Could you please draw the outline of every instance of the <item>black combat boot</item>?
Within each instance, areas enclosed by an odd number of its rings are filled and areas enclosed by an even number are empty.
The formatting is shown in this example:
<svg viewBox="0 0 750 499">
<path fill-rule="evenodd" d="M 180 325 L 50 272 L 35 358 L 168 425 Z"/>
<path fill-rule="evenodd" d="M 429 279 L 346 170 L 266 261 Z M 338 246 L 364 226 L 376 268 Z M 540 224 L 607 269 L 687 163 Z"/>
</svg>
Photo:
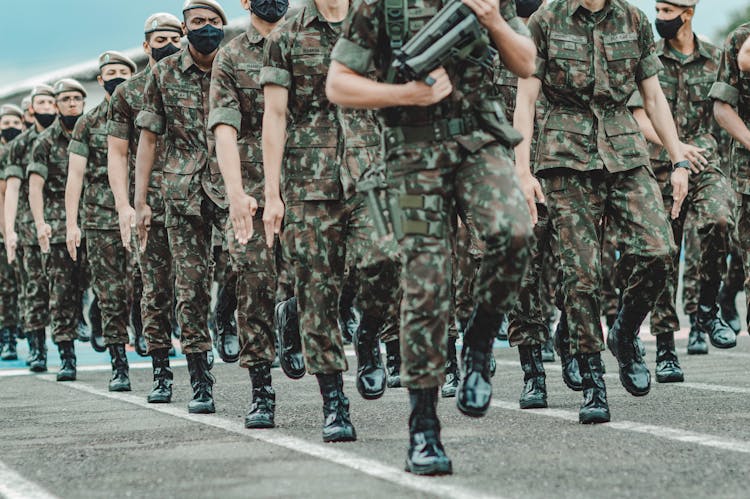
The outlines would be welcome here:
<svg viewBox="0 0 750 499">
<path fill-rule="evenodd" d="M 143 333 L 143 326 L 140 301 L 135 299 L 131 307 L 130 316 L 130 321 L 134 332 L 133 345 L 136 352 L 140 357 L 144 357 L 148 356 L 148 347 L 147 342 Z"/>
<path fill-rule="evenodd" d="M 356 280 L 352 279 L 351 276 L 347 276 L 342 287 L 338 305 L 339 311 L 338 323 L 340 328 L 345 345 L 351 344 L 358 328 L 361 317 L 355 305 L 356 291 Z"/>
<path fill-rule="evenodd" d="M 349 412 L 349 401 L 343 391 L 343 378 L 341 372 L 332 374 L 317 374 L 316 376 L 320 389 L 323 400 L 323 406 L 324 422 L 322 432 L 323 442 L 344 442 L 356 440 L 356 432 L 351 422 Z"/>
<path fill-rule="evenodd" d="M 674 333 L 658 334 L 657 337 L 656 374 L 657 383 L 663 383 L 684 382 L 684 375 L 678 360 L 675 347 L 674 337 Z"/>
<path fill-rule="evenodd" d="M 448 343 L 446 364 L 445 371 L 445 381 L 441 389 L 441 393 L 442 397 L 447 398 L 455 397 L 461 378 L 457 356 L 456 342 L 458 338 L 454 337 L 448 337 Z"/>
<path fill-rule="evenodd" d="M 148 403 L 170 403 L 172 395 L 173 373 L 170 367 L 169 358 L 169 349 L 159 349 L 151 352 L 153 373 L 153 381 L 152 390 L 147 397 Z"/>
<path fill-rule="evenodd" d="M 731 288 L 726 285 L 722 285 L 718 297 L 718 303 L 720 307 L 721 315 L 722 319 L 729 325 L 736 334 L 739 334 L 741 329 L 741 321 L 739 313 L 736 306 L 736 295 L 738 290 L 729 289 Z"/>
<path fill-rule="evenodd" d="M 34 338 L 34 331 L 30 331 L 26 334 L 26 338 L 28 345 L 28 354 L 25 360 L 26 366 L 30 366 L 31 362 L 37 355 L 36 342 Z"/>
<path fill-rule="evenodd" d="M 216 342 L 216 348 L 221 359 L 226 363 L 233 363 L 239 361 L 240 351 L 240 346 L 235 317 L 234 313 L 236 309 L 237 303 L 236 297 L 232 291 L 226 285 L 222 285 L 218 295 L 215 312 Z"/>
<path fill-rule="evenodd" d="M 566 315 L 563 311 L 556 329 L 554 337 L 554 343 L 555 349 L 560 357 L 562 372 L 562 378 L 566 386 L 574 391 L 582 391 L 583 389 L 581 376 L 577 357 L 571 354 L 570 339 Z"/>
<path fill-rule="evenodd" d="M 452 474 L 452 463 L 445 453 L 443 446 L 440 440 L 440 425 L 437 415 L 437 387 L 422 389 L 409 389 L 411 412 L 409 422 L 410 444 L 407 456 L 405 470 L 418 475 L 443 475 Z"/>
<path fill-rule="evenodd" d="M 212 388 L 215 381 L 214 377 L 209 371 L 209 366 L 207 352 L 201 352 L 186 355 L 193 393 L 193 397 L 188 404 L 188 409 L 189 413 L 204 414 L 215 413 L 215 407 L 212 392 Z"/>
<path fill-rule="evenodd" d="M 542 349 L 541 345 L 527 346 L 523 345 L 519 345 L 518 349 L 521 366 L 524 373 L 524 381 L 525 385 L 520 398 L 519 403 L 521 409 L 530 409 L 547 408 L 546 376 L 542 359 Z"/>
<path fill-rule="evenodd" d="M 57 382 L 70 381 L 76 381 L 76 358 L 73 341 L 63 341 L 58 343 L 58 347 L 61 363 L 60 368 L 56 376 Z"/>
<path fill-rule="evenodd" d="M 583 402 L 579 411 L 579 422 L 582 424 L 593 424 L 609 422 L 611 418 L 607 400 L 606 389 L 604 379 L 603 366 L 600 353 L 593 354 L 579 354 L 578 359 L 582 379 L 583 391 Z"/>
<path fill-rule="evenodd" d="M 353 338 L 353 343 L 358 363 L 356 382 L 357 389 L 363 398 L 369 400 L 380 398 L 386 389 L 386 375 L 382 360 L 378 335 L 379 327 L 365 317 L 360 323 L 358 329 Z"/>
<path fill-rule="evenodd" d="M 131 391 L 131 385 L 129 377 L 129 367 L 124 344 L 115 344 L 108 347 L 111 358 L 112 374 L 108 387 L 109 391 L 116 392 Z"/>
<path fill-rule="evenodd" d="M 91 333 L 90 342 L 94 350 L 98 352 L 103 352 L 108 349 L 103 336 L 103 331 L 101 311 L 99 307 L 98 300 L 95 295 L 89 310 L 89 318 L 91 325 Z"/>
<path fill-rule="evenodd" d="M 481 306 L 476 306 L 472 316 L 467 326 L 462 353 L 464 376 L 457 390 L 457 407 L 464 414 L 471 417 L 481 417 L 485 415 L 491 402 L 492 390 L 490 368 L 490 360 L 493 355 L 492 346 L 497 331 L 503 319 L 503 314 L 486 312 Z"/>
<path fill-rule="evenodd" d="M 44 329 L 38 330 L 27 333 L 30 341 L 33 341 L 33 356 L 30 360 L 29 367 L 30 371 L 35 372 L 47 372 L 47 359 L 46 336 Z"/>
<path fill-rule="evenodd" d="M 305 373 L 305 364 L 302 351 L 296 297 L 293 297 L 288 300 L 276 304 L 274 317 L 277 330 L 277 336 L 279 340 L 279 358 L 281 367 L 284 373 L 291 379 L 299 379 L 303 377 Z"/>
<path fill-rule="evenodd" d="M 2 337 L 2 347 L 0 350 L 0 360 L 6 361 L 15 360 L 18 358 L 16 348 L 15 328 L 11 327 L 7 328 L 3 328 L 0 334 Z"/>
<path fill-rule="evenodd" d="M 274 428 L 275 400 L 275 392 L 271 383 L 271 367 L 270 363 L 265 363 L 248 368 L 252 384 L 252 400 L 250 408 L 245 418 L 245 427 L 251 429 Z"/>
<path fill-rule="evenodd" d="M 624 388 L 633 396 L 645 396 L 650 392 L 651 375 L 645 363 L 636 342 L 636 337 L 642 322 L 648 312 L 647 307 L 641 303 L 637 305 L 622 305 L 612 328 L 608 331 L 607 340 L 607 345 L 618 361 L 620 381 Z"/>
<path fill-rule="evenodd" d="M 705 339 L 705 335 L 697 323 L 697 314 L 695 313 L 690 314 L 690 319 L 691 329 L 690 329 L 687 347 L 687 351 L 688 355 L 697 355 L 708 354 L 708 346 Z"/>
<path fill-rule="evenodd" d="M 387 384 L 387 388 L 397 388 L 401 387 L 400 372 L 401 357 L 400 356 L 400 341 L 396 339 L 385 344 L 387 357 L 386 358 Z"/>
<path fill-rule="evenodd" d="M 697 316 L 696 325 L 704 334 L 708 335 L 711 345 L 716 348 L 722 349 L 726 349 L 735 347 L 737 342 L 737 334 L 719 317 L 718 310 L 718 306 L 713 306 L 699 305 Z"/>
<path fill-rule="evenodd" d="M 552 338 L 548 338 L 542 346 L 542 361 L 546 363 L 554 362 L 555 358 L 554 347 Z"/>
</svg>

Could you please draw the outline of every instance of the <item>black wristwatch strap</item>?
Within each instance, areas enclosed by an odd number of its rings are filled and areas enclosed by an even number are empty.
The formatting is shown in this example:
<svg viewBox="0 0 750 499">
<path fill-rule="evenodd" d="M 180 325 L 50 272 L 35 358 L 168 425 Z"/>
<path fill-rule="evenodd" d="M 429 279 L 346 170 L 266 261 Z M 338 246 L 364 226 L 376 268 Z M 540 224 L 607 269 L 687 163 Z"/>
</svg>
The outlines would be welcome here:
<svg viewBox="0 0 750 499">
<path fill-rule="evenodd" d="M 672 169 L 672 171 L 675 171 L 680 168 L 684 168 L 688 170 L 691 170 L 691 164 L 688 160 L 684 160 L 673 164 Z"/>
</svg>

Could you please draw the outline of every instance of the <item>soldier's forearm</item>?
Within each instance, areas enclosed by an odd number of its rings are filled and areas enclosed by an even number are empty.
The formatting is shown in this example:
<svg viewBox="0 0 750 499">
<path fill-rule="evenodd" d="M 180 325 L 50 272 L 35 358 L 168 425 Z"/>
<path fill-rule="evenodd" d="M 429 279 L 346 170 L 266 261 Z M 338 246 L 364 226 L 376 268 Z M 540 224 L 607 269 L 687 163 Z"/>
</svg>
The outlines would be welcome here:
<svg viewBox="0 0 750 499">
<path fill-rule="evenodd" d="M 378 109 L 397 106 L 406 106 L 414 104 L 414 100 L 409 92 L 409 85 L 399 84 L 392 84 L 374 81 L 355 72 L 337 61 L 332 61 L 329 71 L 326 86 L 326 94 L 329 100 L 335 104 L 345 107 L 363 109 Z"/>
<path fill-rule="evenodd" d="M 714 106 L 714 115 L 717 122 L 738 142 L 743 145 L 746 149 L 750 150 L 750 130 L 739 115 L 736 109 L 724 102 L 720 101 L 715 101 Z"/>
<path fill-rule="evenodd" d="M 45 223 L 44 214 L 43 188 L 44 184 L 44 180 L 39 176 L 35 174 L 32 174 L 29 179 L 29 201 L 30 207 L 35 224 L 38 226 Z"/>
<path fill-rule="evenodd" d="M 143 129 L 141 132 L 136 161 L 135 184 L 135 205 L 145 205 L 147 201 L 148 188 L 155 159 L 156 147 L 156 136 L 153 132 Z"/>
<path fill-rule="evenodd" d="M 515 32 L 507 22 L 503 22 L 490 31 L 490 35 L 494 43 L 497 48 L 502 61 L 506 68 L 521 78 L 528 78 L 534 73 L 536 64 L 536 47 L 532 39 L 528 37 Z"/>
<path fill-rule="evenodd" d="M 239 153 L 237 142 L 237 130 L 230 126 L 222 124 L 215 126 L 214 133 L 216 141 L 216 151 L 217 159 L 230 202 L 243 194 L 244 190 L 241 167 L 241 159 Z"/>
<path fill-rule="evenodd" d="M 681 145 L 669 104 L 661 88 L 658 78 L 655 76 L 642 81 L 639 88 L 643 97 L 645 111 L 652 124 L 655 131 L 664 146 L 668 152 L 672 163 L 680 162 L 686 159 L 681 149 Z"/>
<path fill-rule="evenodd" d="M 268 199 L 275 199 L 280 196 L 280 176 L 283 157 L 286 124 L 285 119 L 273 113 L 265 112 L 263 119 L 263 132 L 262 136 L 263 148 L 263 166 L 265 182 L 265 197 Z"/>
<path fill-rule="evenodd" d="M 15 231 L 15 224 L 17 213 L 17 209 L 20 187 L 20 179 L 12 178 L 7 181 L 6 193 L 4 203 L 4 215 L 3 222 L 6 232 L 6 233 Z"/>
<path fill-rule="evenodd" d="M 119 212 L 122 208 L 130 206 L 128 170 L 128 142 L 116 137 L 108 136 L 108 180 L 114 196 L 116 208 Z"/>
<path fill-rule="evenodd" d="M 68 227 L 77 226 L 78 218 L 78 208 L 82 190 L 83 178 L 87 159 L 76 154 L 71 154 L 69 159 L 68 174 L 65 191 L 65 206 L 66 224 Z"/>
<path fill-rule="evenodd" d="M 535 104 L 541 88 L 541 82 L 536 78 L 525 78 L 519 80 L 515 107 L 513 119 L 513 126 L 523 135 L 523 141 L 515 148 L 515 156 L 516 168 L 519 175 L 530 174 L 530 149 L 533 137 L 534 130 L 535 110 Z"/>
<path fill-rule="evenodd" d="M 643 108 L 638 108 L 633 111 L 633 115 L 646 139 L 651 142 L 659 145 L 663 145 L 651 121 Z"/>
</svg>

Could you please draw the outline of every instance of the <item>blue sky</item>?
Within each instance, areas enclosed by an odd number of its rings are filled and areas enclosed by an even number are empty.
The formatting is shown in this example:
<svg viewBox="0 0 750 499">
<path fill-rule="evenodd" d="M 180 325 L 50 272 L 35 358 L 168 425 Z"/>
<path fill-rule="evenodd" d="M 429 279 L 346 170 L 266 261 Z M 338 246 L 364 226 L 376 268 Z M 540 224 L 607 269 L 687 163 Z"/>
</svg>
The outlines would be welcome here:
<svg viewBox="0 0 750 499">
<path fill-rule="evenodd" d="M 3 22 L 0 31 L 0 86 L 40 73 L 65 67 L 71 64 L 95 58 L 105 50 L 121 50 L 135 47 L 142 42 L 142 28 L 146 17 L 156 11 L 172 12 L 178 15 L 184 0 L 6 0 L 2 2 Z M 725 24 L 736 8 L 750 4 L 750 0 L 701 0 L 697 12 L 696 30 L 711 37 Z M 231 19 L 248 14 L 241 9 L 239 0 L 220 0 Z M 630 0 L 653 18 L 655 0 Z"/>
</svg>

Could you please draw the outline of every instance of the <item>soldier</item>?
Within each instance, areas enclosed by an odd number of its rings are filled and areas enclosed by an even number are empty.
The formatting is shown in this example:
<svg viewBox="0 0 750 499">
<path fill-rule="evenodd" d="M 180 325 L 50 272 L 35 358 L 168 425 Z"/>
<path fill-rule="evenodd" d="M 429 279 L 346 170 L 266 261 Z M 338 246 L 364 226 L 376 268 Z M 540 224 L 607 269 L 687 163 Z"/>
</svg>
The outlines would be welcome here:
<svg viewBox="0 0 750 499">
<path fill-rule="evenodd" d="M 429 0 L 386 6 L 386 2 L 360 2 L 353 11 L 333 52 L 327 89 L 328 97 L 341 106 L 377 108 L 385 125 L 386 165 L 399 191 L 399 203 L 403 207 L 404 235 L 401 241 L 403 297 L 401 324 L 402 382 L 409 390 L 412 411 L 409 424 L 410 442 L 405 469 L 416 474 L 448 474 L 453 469 L 440 440 L 440 425 L 436 415 L 437 391 L 444 378 L 447 323 L 450 309 L 450 274 L 445 273 L 451 258 L 450 223 L 456 209 L 471 216 L 485 247 L 474 290 L 474 310 L 465 330 L 462 355 L 465 374 L 458 389 L 457 406 L 465 414 L 476 418 L 485 415 L 491 401 L 490 364 L 493 342 L 504 315 L 512 310 L 529 258 L 529 247 L 533 237 L 531 221 L 514 173 L 509 147 L 515 137 L 499 131 L 508 123 L 503 114 L 494 111 L 488 119 L 486 109 L 502 110 L 502 98 L 495 92 L 491 72 L 470 61 L 454 61 L 429 73 L 431 86 L 422 81 L 406 81 L 389 70 L 394 54 L 436 11 L 442 2 Z M 535 49 L 522 22 L 517 18 L 514 0 L 465 0 L 498 50 L 503 64 L 516 75 L 528 76 L 533 72 Z M 363 76 L 374 65 L 378 82 Z"/>
<path fill-rule="evenodd" d="M 143 47 L 149 59 L 149 67 L 118 86 L 111 98 L 107 117 L 109 182 L 112 189 L 118 214 L 120 233 L 123 245 L 127 251 L 137 250 L 143 289 L 141 303 L 142 322 L 147 354 L 152 356 L 153 378 L 153 387 L 147 398 L 149 403 L 167 403 L 171 401 L 173 375 L 169 363 L 171 340 L 174 280 L 164 216 L 164 201 L 161 195 L 161 169 L 166 160 L 164 156 L 166 152 L 161 137 L 157 142 L 156 159 L 148 187 L 147 200 L 152 212 L 148 246 L 141 252 L 132 246 L 133 229 L 136 223 L 135 210 L 130 200 L 130 180 L 134 175 L 139 139 L 136 119 L 142 107 L 146 83 L 150 76 L 151 68 L 162 59 L 180 51 L 182 27 L 178 18 L 169 13 L 157 13 L 148 17 L 144 26 L 145 39 Z"/>
<path fill-rule="evenodd" d="M 719 316 L 717 297 L 725 269 L 729 243 L 729 233 L 734 227 L 732 212 L 733 204 L 728 180 L 721 168 L 718 155 L 718 143 L 713 134 L 714 129 L 709 92 L 718 70 L 721 50 L 708 42 L 697 38 L 692 29 L 692 22 L 698 0 L 672 0 L 668 2 L 656 1 L 656 28 L 663 39 L 657 44 L 656 49 L 663 66 L 659 74 L 659 81 L 670 105 L 681 142 L 701 149 L 701 161 L 693 165 L 689 193 L 678 216 L 671 221 L 675 241 L 682 241 L 686 217 L 690 214 L 699 242 L 699 293 L 698 310 L 691 315 L 691 323 L 696 325 L 691 331 L 688 348 L 700 337 L 708 337 L 715 348 L 730 348 L 736 346 L 736 334 Z M 668 275 L 667 286 L 656 302 L 651 315 L 651 333 L 657 337 L 656 372 L 657 382 L 680 382 L 685 379 L 675 351 L 674 331 L 680 330 L 676 307 L 680 251 L 678 247 L 673 256 L 672 274 Z M 628 102 L 641 129 L 648 141 L 652 168 L 659 183 L 665 208 L 669 209 L 673 202 L 672 190 L 669 180 L 671 169 L 669 157 L 643 108 L 643 100 L 637 92 Z"/>
<path fill-rule="evenodd" d="M 343 391 L 343 373 L 347 368 L 342 335 L 338 326 L 339 300 L 346 267 L 357 285 L 356 300 L 361 317 L 353 342 L 358 359 L 357 388 L 364 399 L 376 399 L 384 393 L 387 381 L 379 347 L 378 334 L 383 325 L 396 318 L 399 296 L 397 283 L 398 269 L 395 245 L 375 243 L 373 225 L 361 193 L 356 193 L 356 183 L 369 167 L 377 167 L 379 139 L 378 129 L 372 115 L 361 111 L 339 111 L 325 96 L 325 81 L 330 61 L 330 53 L 338 37 L 349 6 L 348 0 L 306 0 L 299 11 L 271 34 L 265 46 L 261 83 L 264 87 L 263 154 L 265 185 L 264 227 L 267 245 L 271 248 L 285 216 L 282 244 L 294 270 L 299 323 L 307 372 L 316 375 L 323 401 L 323 441 L 330 442 L 356 440 L 356 433 L 349 416 L 349 402 Z M 245 230 L 236 235 L 241 242 L 251 235 L 251 221 L 246 218 Z"/>
<path fill-rule="evenodd" d="M 276 282 L 274 252 L 264 244 L 262 219 L 263 171 L 261 141 L 261 132 L 264 102 L 260 82 L 260 72 L 263 60 L 263 47 L 267 36 L 279 23 L 287 11 L 287 1 L 263 0 L 241 0 L 242 7 L 252 13 L 248 30 L 234 39 L 219 51 L 213 65 L 211 86 L 209 127 L 216 137 L 216 154 L 227 191 L 230 214 L 226 230 L 232 266 L 237 274 L 237 305 L 241 352 L 240 367 L 248 369 L 252 385 L 252 402 L 245 419 L 246 428 L 269 428 L 274 426 L 275 394 L 271 381 L 271 367 L 276 355 L 273 322 Z M 236 231 L 249 219 L 253 225 L 251 239 L 241 242 L 235 236 Z M 252 213 L 259 198 L 262 205 Z"/>
<path fill-rule="evenodd" d="M 183 9 L 183 31 L 188 37 L 188 46 L 180 52 L 164 59 L 152 67 L 145 90 L 142 108 L 135 123 L 141 129 L 136 164 L 135 207 L 141 247 L 145 249 L 151 224 L 152 210 L 147 201 L 148 188 L 156 156 L 158 136 L 164 136 L 165 160 L 162 179 L 162 189 L 166 206 L 166 224 L 176 280 L 177 318 L 181 331 L 182 351 L 186 354 L 193 393 L 187 409 L 192 413 L 214 413 L 215 409 L 212 390 L 214 379 L 209 371 L 208 354 L 213 347 L 207 327 L 211 257 L 211 236 L 213 227 L 223 230 L 226 216 L 224 187 L 213 153 L 214 140 L 212 132 L 207 128 L 211 67 L 224 35 L 223 27 L 227 22 L 223 8 L 214 0 L 186 0 Z"/>
<path fill-rule="evenodd" d="M 31 111 L 32 100 L 30 96 L 22 98 L 21 108 L 23 112 L 23 117 L 25 129 L 33 128 L 35 124 L 34 117 L 32 110 Z"/>
<path fill-rule="evenodd" d="M 107 165 L 107 114 L 110 98 L 116 87 L 130 78 L 137 68 L 134 62 L 119 52 L 109 51 L 100 54 L 98 82 L 105 90 L 105 97 L 102 102 L 84 115 L 76 124 L 69 147 L 69 163 L 65 197 L 66 212 L 67 246 L 71 258 L 77 262 L 82 235 L 78 224 L 79 216 L 79 206 L 83 190 L 82 215 L 82 226 L 85 233 L 87 256 L 91 271 L 93 289 L 99 301 L 103 324 L 103 336 L 111 357 L 112 375 L 108 387 L 109 391 L 130 391 L 129 369 L 125 347 L 128 340 L 127 328 L 129 307 L 132 302 L 133 284 L 133 269 L 129 257 L 121 243 L 118 221 L 113 194 L 108 182 Z"/>
<path fill-rule="evenodd" d="M 45 255 L 43 261 L 48 281 L 50 318 L 53 342 L 58 345 L 61 361 L 60 370 L 57 375 L 58 381 L 71 381 L 76 379 L 76 358 L 73 343 L 77 336 L 78 310 L 80 304 L 83 274 L 81 261 L 74 262 L 67 253 L 65 222 L 65 185 L 68 167 L 68 147 L 76 123 L 83 114 L 86 92 L 80 83 L 72 79 L 62 79 L 53 85 L 59 118 L 39 135 L 33 146 L 31 157 L 26 173 L 29 179 L 29 202 L 36 228 L 36 233 L 41 252 Z M 37 361 L 31 365 L 32 370 L 46 371 L 45 330 L 41 329 L 32 332 L 38 350 Z"/>
<path fill-rule="evenodd" d="M 677 217 L 686 194 L 690 164 L 685 155 L 697 162 L 698 147 L 681 145 L 657 75 L 661 67 L 646 14 L 622 0 L 565 0 L 553 3 L 533 17 L 528 25 L 538 48 L 537 69 L 532 78 L 520 81 L 516 122 L 526 141 L 516 149 L 517 166 L 530 208 L 535 211 L 534 201 L 542 194 L 530 168 L 529 146 L 533 132 L 534 107 L 541 89 L 547 98 L 549 110 L 541 126 L 534 162 L 536 173 L 544 179 L 547 203 L 559 241 L 564 307 L 572 342 L 572 353 L 577 355 L 585 392 L 578 419 L 582 423 L 602 423 L 610 420 L 600 354 L 604 346 L 600 317 L 601 257 L 603 222 L 612 230 L 622 256 L 617 266 L 621 292 L 619 312 L 607 339 L 615 348 L 622 384 L 631 395 L 644 396 L 650 391 L 650 374 L 635 344 L 638 329 L 664 287 L 675 245 L 663 203 L 658 203 L 659 187 L 651 171 L 644 138 L 626 104 L 633 91 L 640 89 L 645 109 L 674 166 L 672 175 L 673 197 L 672 217 Z"/>
<path fill-rule="evenodd" d="M 739 197 L 736 214 L 737 232 L 736 230 L 737 243 L 742 253 L 745 275 L 745 289 L 749 306 L 750 301 L 750 242 L 750 128 L 750 80 L 747 76 L 748 53 L 750 49 L 750 23 L 745 23 L 732 32 L 726 40 L 716 81 L 709 92 L 714 102 L 714 115 L 717 121 L 733 138 L 731 161 L 732 168 L 731 175 L 732 186 Z"/>
<path fill-rule="evenodd" d="M 8 261 L 12 263 L 18 258 L 20 271 L 21 300 L 23 327 L 29 343 L 29 364 L 32 371 L 46 369 L 46 358 L 39 357 L 36 338 L 43 337 L 44 331 L 50 323 L 49 306 L 49 284 L 44 268 L 42 254 L 35 233 L 33 219 L 29 204 L 29 185 L 26 173 L 28 165 L 32 162 L 32 149 L 39 135 L 56 121 L 57 111 L 53 87 L 46 85 L 38 85 L 32 90 L 30 111 L 34 124 L 17 138 L 10 149 L 5 172 L 7 186 L 4 206 L 5 212 L 4 224 L 6 237 L 5 242 Z"/>
</svg>

